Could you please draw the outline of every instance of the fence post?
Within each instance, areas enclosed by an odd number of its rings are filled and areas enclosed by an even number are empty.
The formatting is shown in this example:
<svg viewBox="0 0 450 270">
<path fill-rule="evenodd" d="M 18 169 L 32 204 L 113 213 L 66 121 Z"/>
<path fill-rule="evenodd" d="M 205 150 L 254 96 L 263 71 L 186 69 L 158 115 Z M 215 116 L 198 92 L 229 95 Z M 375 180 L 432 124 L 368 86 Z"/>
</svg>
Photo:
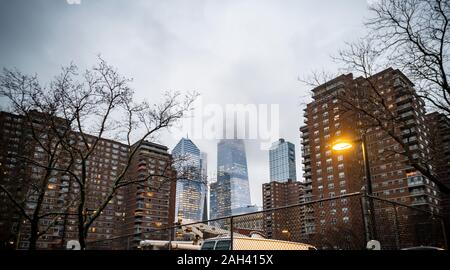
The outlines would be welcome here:
<svg viewBox="0 0 450 270">
<path fill-rule="evenodd" d="M 364 229 L 366 242 L 367 243 L 371 240 L 370 237 L 369 226 L 367 216 L 367 209 L 365 198 L 366 200 L 366 195 L 363 194 L 360 201 L 361 205 L 363 221 L 364 225 Z"/>
<path fill-rule="evenodd" d="M 400 248 L 400 231 L 398 219 L 398 215 L 397 206 L 395 205 L 393 205 L 394 209 L 395 221 L 396 233 L 395 237 L 396 235 L 396 244 L 398 251 Z"/>
<path fill-rule="evenodd" d="M 440 220 L 441 220 L 442 234 L 443 232 L 444 244 L 445 250 L 448 250 L 448 241 L 446 231 L 445 221 L 444 218 L 441 217 Z"/>
<path fill-rule="evenodd" d="M 172 233 L 173 235 L 174 231 L 173 229 L 169 229 L 169 237 L 168 250 L 172 250 L 172 242 L 173 238 Z M 176 228 L 175 230 L 177 230 Z"/>
<path fill-rule="evenodd" d="M 234 231 L 233 233 L 234 226 L 233 222 L 233 218 L 231 215 L 230 222 L 230 239 L 231 241 L 230 246 L 230 250 L 234 250 Z"/>
</svg>

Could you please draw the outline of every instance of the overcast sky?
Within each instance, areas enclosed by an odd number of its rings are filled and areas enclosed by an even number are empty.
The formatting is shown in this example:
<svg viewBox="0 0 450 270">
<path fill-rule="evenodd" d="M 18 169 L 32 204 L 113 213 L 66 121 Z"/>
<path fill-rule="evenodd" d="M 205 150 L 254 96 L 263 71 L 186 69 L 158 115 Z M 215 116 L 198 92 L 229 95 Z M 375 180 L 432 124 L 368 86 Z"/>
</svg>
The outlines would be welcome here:
<svg viewBox="0 0 450 270">
<path fill-rule="evenodd" d="M 301 108 L 309 89 L 297 80 L 315 70 L 325 69 L 336 73 L 337 68 L 329 57 L 347 42 L 364 35 L 363 19 L 368 16 L 366 0 L 230 0 L 81 0 L 81 4 L 69 5 L 76 0 L 0 0 L 0 67 L 16 68 L 27 73 L 37 73 L 44 83 L 59 72 L 61 66 L 68 65 L 72 61 L 84 69 L 96 64 L 96 55 L 101 54 L 103 58 L 116 67 L 123 75 L 134 78 L 132 86 L 136 91 L 138 98 L 156 99 L 166 90 L 194 90 L 200 93 L 205 104 L 280 104 L 280 135 L 297 146 L 297 177 L 301 180 L 301 164 L 299 128 L 303 122 Z M 269 181 L 268 151 L 260 151 L 260 142 L 252 140 L 246 143 L 252 203 L 261 205 L 261 184 Z M 216 171 L 217 140 L 195 140 L 196 145 L 209 155 L 209 171 L 211 175 Z M 180 138 L 172 133 L 162 135 L 159 142 L 172 148 Z"/>
</svg>

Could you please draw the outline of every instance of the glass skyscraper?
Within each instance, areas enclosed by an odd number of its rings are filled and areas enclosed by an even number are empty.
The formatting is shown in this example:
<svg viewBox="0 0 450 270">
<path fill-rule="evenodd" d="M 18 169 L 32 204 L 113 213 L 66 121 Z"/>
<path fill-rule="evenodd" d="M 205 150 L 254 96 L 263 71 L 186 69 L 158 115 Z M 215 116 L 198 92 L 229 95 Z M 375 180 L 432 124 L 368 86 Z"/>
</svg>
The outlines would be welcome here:
<svg viewBox="0 0 450 270">
<path fill-rule="evenodd" d="M 222 140 L 218 143 L 217 162 L 217 182 L 211 184 L 210 195 L 210 218 L 215 218 L 232 215 L 235 209 L 246 207 L 251 204 L 246 154 L 245 149 L 245 145 L 243 140 L 233 139 L 235 140 Z"/>
<path fill-rule="evenodd" d="M 201 175 L 203 178 L 205 182 L 205 194 L 204 205 L 203 209 L 202 220 L 208 220 L 209 215 L 208 214 L 208 187 L 207 164 L 207 153 L 203 152 L 201 152 L 200 155 L 200 165 Z"/>
<path fill-rule="evenodd" d="M 200 149 L 189 139 L 182 138 L 172 151 L 175 167 L 181 179 L 178 179 L 176 187 L 176 202 L 175 213 L 176 219 L 181 218 L 193 221 L 201 221 L 203 217 L 204 206 L 206 197 L 206 180 L 202 176 L 201 170 L 202 170 Z M 184 176 L 179 174 L 188 171 L 193 172 L 189 174 L 195 176 L 188 179 L 183 179 Z"/>
<path fill-rule="evenodd" d="M 280 139 L 273 144 L 269 151 L 270 175 L 270 181 L 286 182 L 290 179 L 296 181 L 296 171 L 295 150 L 295 145 L 282 139 Z"/>
</svg>

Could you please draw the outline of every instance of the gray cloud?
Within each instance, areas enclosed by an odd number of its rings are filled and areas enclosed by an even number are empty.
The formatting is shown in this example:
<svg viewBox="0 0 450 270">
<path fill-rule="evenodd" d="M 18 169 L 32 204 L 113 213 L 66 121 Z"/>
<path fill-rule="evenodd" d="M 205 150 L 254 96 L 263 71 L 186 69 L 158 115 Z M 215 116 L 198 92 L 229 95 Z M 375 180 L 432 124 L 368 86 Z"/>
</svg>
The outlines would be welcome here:
<svg viewBox="0 0 450 270">
<path fill-rule="evenodd" d="M 302 178 L 298 128 L 302 124 L 301 97 L 307 96 L 308 88 L 297 81 L 297 77 L 308 74 L 311 70 L 325 68 L 332 70 L 336 68 L 328 57 L 347 41 L 363 34 L 362 20 L 367 13 L 367 2 L 359 0 L 343 1 L 328 0 L 320 1 L 292 0 L 233 0 L 225 1 L 205 0 L 175 1 L 83 0 L 80 5 L 70 5 L 64 0 L 0 0 L 0 66 L 15 67 L 29 73 L 38 73 L 44 82 L 56 74 L 61 66 L 73 62 L 84 68 L 93 65 L 98 52 L 125 75 L 134 78 L 133 86 L 138 97 L 156 100 L 164 90 L 195 90 L 201 93 L 205 103 L 281 104 L 281 136 L 297 145 L 298 178 Z M 253 203 L 261 204 L 261 183 L 268 181 L 268 153 L 259 150 L 259 142 L 249 140 L 247 147 L 252 197 Z M 196 142 L 201 149 L 209 154 L 209 170 L 214 173 L 216 158 L 216 141 L 197 140 Z M 181 138 L 175 138 L 169 133 L 164 133 L 159 141 L 171 147 Z"/>
</svg>

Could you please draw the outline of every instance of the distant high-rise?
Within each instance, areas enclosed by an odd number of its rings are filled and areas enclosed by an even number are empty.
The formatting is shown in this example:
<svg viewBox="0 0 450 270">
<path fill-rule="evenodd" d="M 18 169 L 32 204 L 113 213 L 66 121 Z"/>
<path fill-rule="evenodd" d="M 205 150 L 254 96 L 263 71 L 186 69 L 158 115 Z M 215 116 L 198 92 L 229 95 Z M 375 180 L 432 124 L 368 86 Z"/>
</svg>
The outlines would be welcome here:
<svg viewBox="0 0 450 270">
<path fill-rule="evenodd" d="M 286 182 L 289 179 L 296 181 L 296 174 L 295 145 L 282 139 L 280 139 L 273 144 L 269 151 L 270 175 L 270 181 Z"/>
<path fill-rule="evenodd" d="M 244 140 L 233 139 L 235 140 L 221 140 L 218 145 L 217 168 L 217 182 L 212 184 L 211 185 L 211 203 L 211 218 L 216 218 L 233 214 L 233 209 L 245 207 L 251 204 L 247 166 L 247 163 Z"/>
<path fill-rule="evenodd" d="M 208 220 L 208 189 L 207 180 L 208 182 L 207 173 L 207 153 L 203 152 L 201 152 L 200 155 L 200 164 L 201 176 L 205 183 L 206 183 L 205 196 L 203 209 L 202 220 Z"/>
<path fill-rule="evenodd" d="M 171 152 L 174 158 L 175 167 L 178 172 L 179 178 L 177 182 L 176 199 L 176 211 L 175 209 L 176 219 L 181 218 L 194 221 L 198 221 L 202 220 L 203 216 L 204 202 L 206 194 L 206 184 L 201 175 L 201 157 L 199 148 L 189 139 L 183 137 Z M 191 172 L 189 179 L 183 179 L 183 174 L 186 172 Z"/>
</svg>

